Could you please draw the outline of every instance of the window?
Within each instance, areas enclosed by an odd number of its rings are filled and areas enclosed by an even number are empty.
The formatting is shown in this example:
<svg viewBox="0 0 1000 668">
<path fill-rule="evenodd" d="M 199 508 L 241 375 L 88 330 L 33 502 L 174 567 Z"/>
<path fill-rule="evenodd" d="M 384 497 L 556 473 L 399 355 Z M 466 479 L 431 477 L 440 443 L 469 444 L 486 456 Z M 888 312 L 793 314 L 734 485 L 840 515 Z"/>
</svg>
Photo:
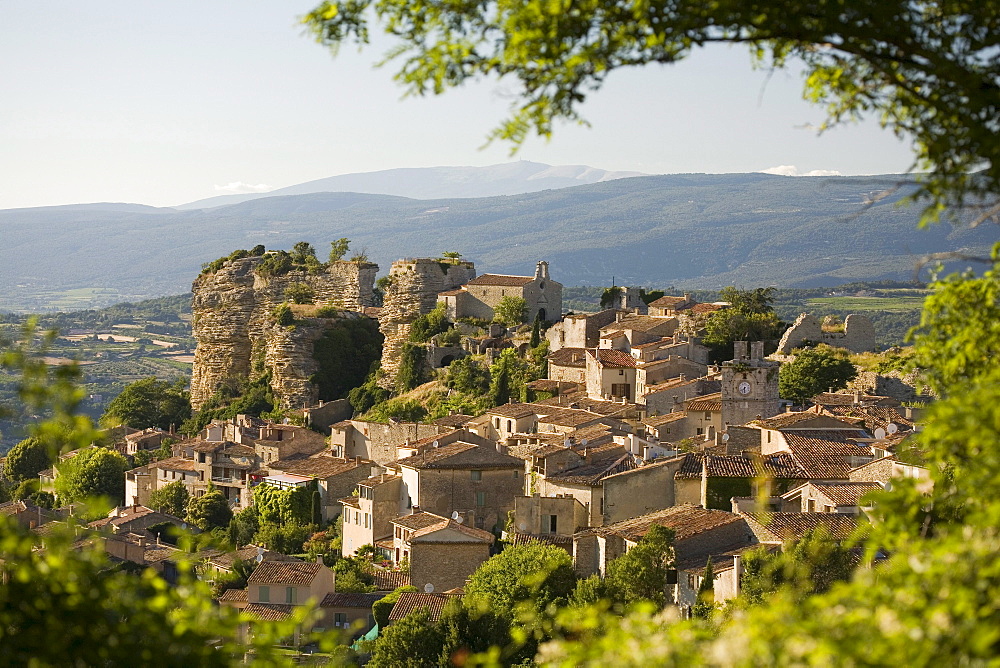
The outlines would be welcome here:
<svg viewBox="0 0 1000 668">
<path fill-rule="evenodd" d="M 816 507 L 815 500 L 813 499 L 808 499 L 807 504 L 807 512 L 814 512 L 816 511 Z"/>
<path fill-rule="evenodd" d="M 697 588 L 696 576 L 692 574 L 688 574 L 687 576 L 688 588 L 692 590 Z"/>
<path fill-rule="evenodd" d="M 472 481 L 482 481 L 482 470 L 472 470 L 470 473 Z"/>
<path fill-rule="evenodd" d="M 544 515 L 543 518 L 542 529 L 543 533 L 557 533 L 557 515 Z"/>
<path fill-rule="evenodd" d="M 513 432 L 513 424 L 511 420 L 507 420 L 507 431 L 509 432 Z"/>
<path fill-rule="evenodd" d="M 269 586 L 260 586 L 258 590 L 258 595 L 259 601 L 265 603 L 270 602 L 270 595 Z"/>
<path fill-rule="evenodd" d="M 495 427 L 496 429 L 500 429 L 501 419 L 498 417 L 496 417 L 495 420 Z"/>
<path fill-rule="evenodd" d="M 297 587 L 286 587 L 286 604 L 295 604 L 297 601 Z"/>
<path fill-rule="evenodd" d="M 712 415 L 710 411 L 706 411 L 704 415 L 704 419 L 708 420 L 711 419 Z"/>
<path fill-rule="evenodd" d="M 481 507 L 486 505 L 486 492 L 475 492 L 476 502 L 476 506 Z"/>
<path fill-rule="evenodd" d="M 348 622 L 347 621 L 347 617 L 346 613 L 335 613 L 334 618 L 335 626 L 338 627 L 347 626 Z"/>
<path fill-rule="evenodd" d="M 696 429 L 696 435 L 702 435 L 704 431 L 703 428 L 699 428 L 701 427 L 697 428 Z"/>
<path fill-rule="evenodd" d="M 666 585 L 676 585 L 678 582 L 678 575 L 677 570 L 673 569 L 667 571 L 666 576 Z"/>
<path fill-rule="evenodd" d="M 369 513 L 365 513 L 364 516 L 364 528 L 368 529 L 369 527 L 370 529 L 369 518 Z"/>
</svg>

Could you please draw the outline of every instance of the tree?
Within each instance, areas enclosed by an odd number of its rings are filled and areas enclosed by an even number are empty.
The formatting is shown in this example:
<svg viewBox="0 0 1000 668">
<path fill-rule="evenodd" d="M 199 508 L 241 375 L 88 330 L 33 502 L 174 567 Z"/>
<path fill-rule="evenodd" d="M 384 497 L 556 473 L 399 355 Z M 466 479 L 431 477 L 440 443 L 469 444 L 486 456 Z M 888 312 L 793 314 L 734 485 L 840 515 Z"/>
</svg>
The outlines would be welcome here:
<svg viewBox="0 0 1000 668">
<path fill-rule="evenodd" d="M 318 490 L 313 490 L 311 497 L 311 523 L 317 525 L 322 524 L 322 510 L 321 495 Z"/>
<path fill-rule="evenodd" d="M 16 444 L 7 454 L 3 469 L 5 477 L 15 482 L 31 478 L 37 478 L 39 472 L 51 466 L 52 462 L 47 448 L 38 438 L 30 437 Z"/>
<path fill-rule="evenodd" d="M 329 260 L 331 263 L 341 261 L 348 251 L 350 240 L 347 238 L 341 238 L 331 242 L 331 249 L 329 255 Z"/>
<path fill-rule="evenodd" d="M 276 306 L 273 310 L 272 314 L 276 323 L 280 326 L 288 327 L 295 324 L 295 317 L 290 307 L 287 303 L 283 303 Z"/>
<path fill-rule="evenodd" d="M 147 505 L 155 510 L 181 518 L 185 516 L 189 503 L 190 497 L 186 487 L 182 481 L 174 481 L 151 493 Z"/>
<path fill-rule="evenodd" d="M 308 284 L 301 282 L 297 282 L 289 284 L 284 293 L 285 299 L 297 304 L 312 304 L 315 298 L 315 292 Z"/>
<path fill-rule="evenodd" d="M 295 264 L 307 264 L 310 258 L 315 261 L 316 257 L 316 252 L 314 247 L 309 243 L 305 241 L 301 241 L 294 244 L 291 252 L 292 260 Z"/>
<path fill-rule="evenodd" d="M 220 490 L 210 486 L 209 490 L 203 496 L 191 498 L 188 503 L 187 508 L 186 521 L 204 530 L 227 527 L 233 516 L 232 512 L 226 499 Z"/>
<path fill-rule="evenodd" d="M 784 324 L 779 320 L 772 307 L 774 288 L 757 288 L 753 290 L 740 290 L 731 285 L 720 290 L 720 300 L 730 302 L 730 307 L 712 313 L 705 323 L 705 333 L 702 342 L 711 349 L 711 356 L 714 361 L 730 360 L 733 353 L 733 342 L 738 340 L 776 342 L 783 332 Z"/>
<path fill-rule="evenodd" d="M 494 308 L 494 321 L 498 322 L 510 327 L 516 326 L 524 323 L 527 310 L 527 303 L 525 299 L 521 297 L 509 296 L 504 296 L 497 304 Z"/>
<path fill-rule="evenodd" d="M 56 483 L 57 496 L 62 506 L 100 496 L 115 505 L 122 505 L 124 498 L 125 484 L 124 473 L 128 466 L 128 462 L 124 456 L 112 450 L 94 446 L 86 449 L 56 465 L 58 472 Z"/>
<path fill-rule="evenodd" d="M 794 360 L 781 366 L 779 374 L 779 395 L 800 404 L 822 392 L 844 388 L 856 376 L 857 370 L 844 351 L 823 346 L 816 348 L 796 351 Z"/>
<path fill-rule="evenodd" d="M 186 388 L 186 381 L 182 379 L 173 382 L 161 381 L 153 376 L 128 384 L 119 395 L 110 402 L 100 421 L 109 426 L 126 425 L 136 429 L 155 427 L 166 430 L 172 426 L 178 426 L 191 416 L 190 398 Z"/>
<path fill-rule="evenodd" d="M 437 626 L 430 621 L 430 615 L 427 608 L 420 608 L 385 629 L 376 640 L 370 661 L 367 665 L 371 668 L 396 668 L 403 665 L 412 668 L 438 668 L 438 660 L 443 644 L 443 637 Z"/>
<path fill-rule="evenodd" d="M 490 381 L 489 398 L 494 406 L 502 405 L 512 400 L 524 400 L 526 364 L 517 355 L 515 349 L 509 348 L 503 350 L 498 358 L 490 368 Z"/>
<path fill-rule="evenodd" d="M 444 382 L 447 387 L 468 395 L 477 396 L 483 395 L 489 390 L 490 382 L 489 371 L 469 355 L 455 360 L 447 369 L 447 375 Z"/>
<path fill-rule="evenodd" d="M 532 133 L 548 137 L 556 120 L 582 121 L 578 107 L 618 68 L 677 62 L 711 42 L 747 44 L 756 63 L 781 68 L 798 61 L 805 66 L 805 96 L 826 108 L 828 119 L 823 128 L 868 115 L 915 143 L 918 169 L 929 171 L 918 194 L 929 199 L 928 218 L 948 204 L 982 195 L 996 208 L 995 192 L 1000 191 L 1000 145 L 995 140 L 1000 64 L 995 56 L 1000 11 L 995 4 L 971 0 L 871 3 L 854 0 L 821 0 L 805 5 L 799 0 L 781 0 L 766 7 L 733 0 L 704 5 L 651 2 L 637 5 L 626 0 L 595 0 L 583 6 L 541 5 L 534 3 L 463 3 L 442 5 L 406 0 L 323 1 L 304 20 L 320 42 L 335 48 L 348 40 L 368 44 L 370 25 L 375 22 L 396 39 L 386 59 L 402 62 L 396 78 L 411 94 L 439 93 L 470 81 L 494 76 L 519 82 L 510 117 L 490 137 L 521 143 Z"/>
<path fill-rule="evenodd" d="M 620 297 L 619 297 L 623 291 L 623 288 L 619 286 L 612 286 L 603 290 L 600 300 L 600 308 L 605 309 L 612 307 Z"/>
<path fill-rule="evenodd" d="M 424 347 L 407 341 L 403 346 L 400 358 L 400 363 L 396 379 L 396 393 L 404 393 L 415 388 L 426 380 L 427 376 L 426 371 L 427 366 L 426 357 L 426 351 Z"/>
<path fill-rule="evenodd" d="M 536 610 L 544 610 L 551 604 L 565 604 L 574 589 L 576 580 L 570 555 L 563 549 L 547 544 L 533 542 L 523 545 L 511 546 L 484 562 L 469 578 L 465 589 L 467 599 L 474 603 L 478 599 L 499 615 L 513 619 L 518 604 L 525 603 Z"/>
<path fill-rule="evenodd" d="M 714 581 L 715 576 L 711 558 L 709 555 L 707 562 L 697 594 L 697 601 L 691 613 L 696 617 L 706 619 L 710 618 L 715 606 Z"/>
<path fill-rule="evenodd" d="M 541 342 L 541 317 L 539 312 L 534 319 L 529 344 L 531 348 L 537 348 Z"/>
<path fill-rule="evenodd" d="M 651 601 L 661 608 L 665 603 L 665 589 L 668 571 L 673 567 L 673 550 L 674 532 L 670 529 L 657 525 L 652 525 L 644 536 L 625 554 L 610 562 L 607 569 L 606 590 L 618 601 L 627 605 L 643 601 Z"/>
</svg>

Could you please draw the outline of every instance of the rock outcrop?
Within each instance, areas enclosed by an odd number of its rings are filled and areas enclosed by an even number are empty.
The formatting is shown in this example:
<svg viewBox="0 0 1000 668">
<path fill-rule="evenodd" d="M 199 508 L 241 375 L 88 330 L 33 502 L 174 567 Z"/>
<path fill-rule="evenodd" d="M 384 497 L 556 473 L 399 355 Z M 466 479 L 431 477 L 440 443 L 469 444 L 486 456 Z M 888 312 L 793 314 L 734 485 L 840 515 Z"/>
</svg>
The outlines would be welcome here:
<svg viewBox="0 0 1000 668">
<path fill-rule="evenodd" d="M 413 321 L 421 315 L 431 312 L 437 304 L 439 293 L 457 288 L 469 282 L 476 275 L 473 263 L 465 261 L 452 262 L 423 258 L 394 261 L 390 271 L 390 282 L 385 292 L 383 307 L 379 316 L 380 329 L 385 338 L 381 364 L 383 374 L 379 384 L 388 389 L 394 387 L 404 344 L 408 341 Z"/>
<path fill-rule="evenodd" d="M 191 397 L 192 407 L 197 411 L 217 390 L 226 385 L 235 386 L 268 367 L 272 370 L 272 388 L 283 405 L 299 407 L 305 402 L 315 403 L 315 389 L 309 390 L 304 385 L 312 373 L 311 344 L 321 336 L 324 328 L 320 323 L 291 330 L 274 327 L 272 312 L 275 306 L 285 301 L 285 292 L 290 285 L 304 283 L 314 292 L 314 304 L 350 311 L 359 311 L 372 304 L 372 290 L 378 266 L 372 263 L 343 261 L 330 264 L 317 274 L 298 269 L 279 276 L 262 276 L 254 270 L 263 260 L 261 256 L 227 261 L 218 271 L 199 275 L 192 287 L 193 334 L 197 344 L 192 374 Z"/>
</svg>

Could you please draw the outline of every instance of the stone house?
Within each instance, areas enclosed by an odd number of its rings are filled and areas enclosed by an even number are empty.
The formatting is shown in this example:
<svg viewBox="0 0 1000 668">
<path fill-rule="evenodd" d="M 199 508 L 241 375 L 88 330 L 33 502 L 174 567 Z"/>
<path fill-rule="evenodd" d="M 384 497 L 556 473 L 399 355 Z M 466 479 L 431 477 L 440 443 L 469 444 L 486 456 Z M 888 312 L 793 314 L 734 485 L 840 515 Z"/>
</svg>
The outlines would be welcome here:
<svg viewBox="0 0 1000 668">
<path fill-rule="evenodd" d="M 112 534 L 134 534 L 144 536 L 155 541 L 156 537 L 148 532 L 148 528 L 157 524 L 170 523 L 184 530 L 197 533 L 198 529 L 186 523 L 183 519 L 142 506 L 134 506 L 118 507 L 113 510 L 105 517 L 89 523 L 88 528 Z"/>
<path fill-rule="evenodd" d="M 833 540 L 845 540 L 853 536 L 861 525 L 858 517 L 850 514 L 828 513 L 773 512 L 775 513 L 741 513 L 740 516 L 746 519 L 747 524 L 754 533 L 759 543 L 773 546 L 782 547 L 788 543 L 800 540 L 807 533 L 822 525 Z"/>
<path fill-rule="evenodd" d="M 351 494 L 357 486 L 359 482 L 370 477 L 373 471 L 373 462 L 359 458 L 349 459 L 338 458 L 322 455 L 303 459 L 279 460 L 270 464 L 268 468 L 273 472 L 299 476 L 316 481 L 321 500 L 321 509 L 323 521 L 329 521 L 337 517 L 341 511 L 341 499 Z"/>
<path fill-rule="evenodd" d="M 547 374 L 549 379 L 555 381 L 563 381 L 581 384 L 586 384 L 587 350 L 582 347 L 564 347 L 549 353 L 547 358 L 548 364 Z"/>
<path fill-rule="evenodd" d="M 160 448 L 164 439 L 173 435 L 157 427 L 151 427 L 143 430 L 125 435 L 124 439 L 123 454 L 134 455 L 141 450 L 156 450 Z"/>
<path fill-rule="evenodd" d="M 494 537 L 490 532 L 468 526 L 455 520 L 414 508 L 415 512 L 393 520 L 393 538 L 392 559 L 395 564 L 409 562 L 410 581 L 419 589 L 442 592 L 464 586 L 467 579 L 489 556 Z"/>
<path fill-rule="evenodd" d="M 637 403 L 644 405 L 647 417 L 668 414 L 683 410 L 683 403 L 688 400 L 721 391 L 721 382 L 714 377 L 710 376 L 694 378 L 682 373 L 678 376 L 659 383 L 645 385 L 644 391 L 637 399 Z"/>
<path fill-rule="evenodd" d="M 550 279 L 547 261 L 538 261 L 534 276 L 520 276 L 484 274 L 472 279 L 459 289 L 446 291 L 439 294 L 439 300 L 445 303 L 449 319 L 453 320 L 468 317 L 493 320 L 495 308 L 505 296 L 522 298 L 526 301 L 525 322 L 531 322 L 537 317 L 543 320 L 557 321 L 562 315 L 562 285 Z"/>
<path fill-rule="evenodd" d="M 387 538 L 391 544 L 392 520 L 404 513 L 404 495 L 401 475 L 380 474 L 360 481 L 357 486 L 358 494 L 340 499 L 343 506 L 342 543 L 342 553 L 344 557 L 353 555 L 362 546 L 371 545 L 386 549 L 390 546 L 381 544 Z"/>
<path fill-rule="evenodd" d="M 577 573 L 582 577 L 597 573 L 603 577 L 610 561 L 624 554 L 644 536 L 654 524 L 674 530 L 674 553 L 675 563 L 701 560 L 703 568 L 708 556 L 749 546 L 758 542 L 745 517 L 725 511 L 706 509 L 688 504 L 683 504 L 615 523 L 582 531 L 574 535 L 574 560 Z"/>
<path fill-rule="evenodd" d="M 636 360 L 628 353 L 622 350 L 598 348 L 587 350 L 585 371 L 587 395 L 592 397 L 607 400 L 617 400 L 631 403 L 636 395 Z"/>
<path fill-rule="evenodd" d="M 320 605 L 322 616 L 322 626 L 328 629 L 334 629 L 342 631 L 349 631 L 351 639 L 356 639 L 370 630 L 376 624 L 372 612 L 372 607 L 384 594 L 376 593 L 333 592 L 326 595 Z"/>
<path fill-rule="evenodd" d="M 555 497 L 560 495 L 573 497 L 587 509 L 588 517 L 588 526 L 600 526 L 603 522 L 605 511 L 604 487 L 603 482 L 607 477 L 635 468 L 635 458 L 630 454 L 624 453 L 616 457 L 588 458 L 580 465 L 554 473 L 547 473 L 535 481 L 535 488 L 542 497 Z M 622 453 L 618 447 L 617 452 Z"/>
<path fill-rule="evenodd" d="M 678 319 L 625 313 L 618 311 L 615 322 L 609 323 L 601 328 L 598 347 L 618 349 L 627 351 L 636 346 L 673 336 L 677 329 Z"/>
<path fill-rule="evenodd" d="M 600 329 L 616 321 L 618 317 L 618 311 L 614 309 L 606 309 L 594 314 L 573 314 L 565 316 L 546 331 L 546 338 L 549 343 L 549 349 L 553 352 L 568 348 L 576 348 L 581 349 L 598 347 L 600 338 Z"/>
<path fill-rule="evenodd" d="M 509 403 L 489 409 L 485 412 L 482 427 L 477 435 L 502 443 L 515 434 L 537 433 L 537 408 L 534 404 L 514 403 Z"/>
<path fill-rule="evenodd" d="M 418 506 L 430 512 L 448 516 L 455 512 L 471 516 L 476 527 L 490 529 L 503 526 L 508 512 L 514 508 L 514 498 L 522 493 L 524 486 L 524 466 L 521 459 L 498 452 L 495 448 L 460 442 L 431 449 L 396 462 L 391 466 L 402 477 L 403 493 L 408 499 L 407 506 Z"/>
<path fill-rule="evenodd" d="M 818 512 L 857 515 L 861 514 L 863 507 L 861 500 L 868 493 L 883 489 L 883 486 L 875 482 L 814 482 L 810 481 L 792 489 L 781 495 L 783 512 L 792 512 L 813 513 Z"/>
<path fill-rule="evenodd" d="M 728 510 L 733 507 L 733 498 L 755 500 L 762 494 L 776 504 L 771 510 L 781 510 L 781 501 L 775 497 L 807 480 L 807 474 L 790 453 L 777 453 L 766 455 L 750 452 L 732 455 L 720 455 L 687 453 L 674 478 L 675 497 L 678 503 L 689 503 L 708 508 Z M 761 489 L 762 483 L 767 488 Z"/>
<path fill-rule="evenodd" d="M 736 598 L 740 592 L 740 579 L 743 573 L 743 553 L 756 546 L 750 546 L 718 554 L 707 555 L 704 559 L 700 556 L 675 563 L 676 583 L 673 587 L 673 602 L 682 610 L 682 616 L 687 617 L 698 601 L 698 593 L 703 581 L 708 558 L 711 558 L 714 577 L 713 586 L 714 601 L 718 604 Z"/>
<path fill-rule="evenodd" d="M 516 497 L 515 502 L 514 519 L 514 530 L 519 534 L 534 536 L 569 536 L 589 526 L 589 509 L 574 497 L 561 494 L 553 497 L 543 497 L 539 495 Z"/>
<path fill-rule="evenodd" d="M 360 457 L 373 461 L 382 466 L 399 458 L 397 447 L 407 442 L 432 437 L 452 429 L 431 424 L 406 422 L 391 420 L 387 423 L 358 420 L 346 420 L 332 425 L 330 440 L 331 454 L 336 457 Z"/>
</svg>

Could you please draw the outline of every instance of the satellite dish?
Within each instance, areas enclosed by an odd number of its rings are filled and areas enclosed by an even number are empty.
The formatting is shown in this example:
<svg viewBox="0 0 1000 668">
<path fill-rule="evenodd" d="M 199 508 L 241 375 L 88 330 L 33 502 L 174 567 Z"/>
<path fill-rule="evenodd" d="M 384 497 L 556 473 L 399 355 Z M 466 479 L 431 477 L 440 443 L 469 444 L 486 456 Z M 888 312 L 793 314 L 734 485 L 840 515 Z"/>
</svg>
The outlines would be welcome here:
<svg viewBox="0 0 1000 668">
<path fill-rule="evenodd" d="M 580 440 L 580 445 L 585 446 L 588 444 L 588 439 L 584 438 Z"/>
<path fill-rule="evenodd" d="M 424 592 L 429 594 L 434 592 L 435 587 L 432 583 L 428 583 L 424 585 Z"/>
<path fill-rule="evenodd" d="M 888 423 L 886 431 L 890 434 L 894 434 L 898 432 L 898 426 L 894 423 Z"/>
<path fill-rule="evenodd" d="M 566 448 L 570 448 L 572 444 L 570 439 L 566 438 L 565 440 L 564 438 L 563 446 Z"/>
<path fill-rule="evenodd" d="M 264 548 L 260 546 L 257 547 L 257 551 L 256 562 L 258 563 L 262 562 L 264 553 Z"/>
<path fill-rule="evenodd" d="M 521 522 L 517 525 L 519 530 L 523 532 L 527 529 L 527 526 L 525 522 Z"/>
<path fill-rule="evenodd" d="M 463 524 L 465 519 L 464 517 L 460 516 L 454 521 L 459 524 Z"/>
<path fill-rule="evenodd" d="M 728 433 L 724 433 L 721 438 L 723 442 L 727 442 L 730 440 L 730 436 Z"/>
<path fill-rule="evenodd" d="M 432 447 L 435 448 L 439 448 L 440 446 L 439 442 L 438 440 L 434 440 L 432 443 Z"/>
<path fill-rule="evenodd" d="M 886 430 L 880 427 L 874 430 L 874 436 L 876 440 L 881 440 L 885 439 L 886 435 Z"/>
<path fill-rule="evenodd" d="M 451 517 L 453 520 L 457 520 L 460 516 L 457 510 L 452 512 Z"/>
</svg>

